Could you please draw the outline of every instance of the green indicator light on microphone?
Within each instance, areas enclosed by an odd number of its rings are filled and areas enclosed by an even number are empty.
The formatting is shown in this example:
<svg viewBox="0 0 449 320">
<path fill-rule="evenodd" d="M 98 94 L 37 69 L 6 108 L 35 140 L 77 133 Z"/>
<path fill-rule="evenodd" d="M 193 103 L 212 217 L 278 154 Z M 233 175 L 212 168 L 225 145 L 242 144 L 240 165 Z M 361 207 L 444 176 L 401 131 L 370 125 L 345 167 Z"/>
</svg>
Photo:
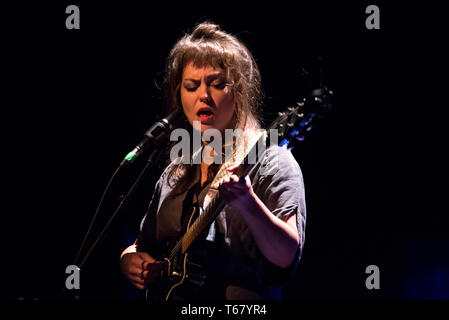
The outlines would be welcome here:
<svg viewBox="0 0 449 320">
<path fill-rule="evenodd" d="M 125 159 L 126 160 L 131 163 L 132 162 L 134 161 L 137 156 L 137 153 L 134 151 L 129 152 L 126 156 Z"/>
</svg>

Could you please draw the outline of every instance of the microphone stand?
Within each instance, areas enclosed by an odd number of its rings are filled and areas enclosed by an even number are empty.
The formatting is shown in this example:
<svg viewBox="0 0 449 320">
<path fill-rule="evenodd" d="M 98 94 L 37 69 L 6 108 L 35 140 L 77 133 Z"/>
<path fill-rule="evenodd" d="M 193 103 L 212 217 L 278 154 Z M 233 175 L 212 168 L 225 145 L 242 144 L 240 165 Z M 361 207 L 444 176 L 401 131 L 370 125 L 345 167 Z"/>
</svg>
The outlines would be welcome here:
<svg viewBox="0 0 449 320">
<path fill-rule="evenodd" d="M 104 233 L 107 229 L 117 214 L 133 193 L 140 182 L 146 171 L 151 165 L 153 161 L 153 158 L 157 151 L 155 148 L 150 155 L 147 161 L 145 166 L 140 173 L 136 180 L 127 193 L 122 199 L 114 212 L 110 218 L 92 246 L 89 250 L 84 258 L 78 267 L 80 268 L 82 267 L 92 251 L 100 240 Z"/>
<path fill-rule="evenodd" d="M 155 123 L 146 133 L 144 138 L 121 162 L 118 168 L 114 172 L 109 181 L 102 195 L 93 218 L 88 229 L 75 259 L 74 265 L 81 269 L 93 250 L 101 239 L 117 214 L 136 189 L 145 173 L 151 165 L 159 147 L 166 142 L 170 131 L 173 127 L 170 122 L 174 120 L 181 114 L 179 110 L 175 110 L 166 117 Z M 88 251 L 79 265 L 77 263 L 80 255 L 97 216 L 105 196 L 113 180 L 121 168 L 131 163 L 131 162 L 152 145 L 153 149 L 144 167 L 135 181 L 125 196 L 121 200 L 119 204 L 93 244 Z M 65 286 L 60 293 L 60 297 L 64 297 L 65 293 L 69 289 Z M 76 298 L 80 298 L 77 295 Z"/>
<path fill-rule="evenodd" d="M 92 252 L 102 238 L 104 234 L 120 210 L 126 203 L 137 188 L 142 179 L 149 167 L 153 164 L 155 155 L 156 155 L 158 150 L 154 149 L 147 160 L 145 165 L 138 176 L 133 184 L 126 194 L 121 200 L 117 207 L 93 244 L 88 251 L 79 265 L 77 263 L 78 259 L 93 225 L 102 203 L 105 195 L 112 181 L 118 172 L 123 166 L 122 164 L 119 166 L 111 177 L 105 190 L 102 196 L 94 216 L 87 232 L 85 236 L 82 244 L 75 259 L 74 265 L 76 265 L 80 270 Z M 66 299 L 66 294 L 69 289 L 65 285 L 58 296 L 62 299 Z M 77 293 L 74 297 L 76 299 L 81 299 Z M 156 160 L 160 159 L 157 156 Z"/>
</svg>

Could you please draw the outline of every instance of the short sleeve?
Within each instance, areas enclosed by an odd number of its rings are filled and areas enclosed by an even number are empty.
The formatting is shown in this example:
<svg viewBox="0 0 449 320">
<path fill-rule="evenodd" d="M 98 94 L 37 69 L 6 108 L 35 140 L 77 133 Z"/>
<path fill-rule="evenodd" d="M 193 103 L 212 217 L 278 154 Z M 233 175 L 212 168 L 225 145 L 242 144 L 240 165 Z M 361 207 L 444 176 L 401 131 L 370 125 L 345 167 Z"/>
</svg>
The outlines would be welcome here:
<svg viewBox="0 0 449 320">
<path fill-rule="evenodd" d="M 263 257 L 263 266 L 264 282 L 274 285 L 283 285 L 294 275 L 301 256 L 305 235 L 306 209 L 304 184 L 301 170 L 297 162 L 289 150 L 285 148 L 277 146 L 272 146 L 266 150 L 266 154 L 262 159 L 257 171 L 256 176 L 255 192 L 273 214 L 277 217 L 284 221 L 295 214 L 300 243 L 299 247 L 293 260 L 290 266 L 286 268 L 281 268 L 271 263 Z"/>
</svg>

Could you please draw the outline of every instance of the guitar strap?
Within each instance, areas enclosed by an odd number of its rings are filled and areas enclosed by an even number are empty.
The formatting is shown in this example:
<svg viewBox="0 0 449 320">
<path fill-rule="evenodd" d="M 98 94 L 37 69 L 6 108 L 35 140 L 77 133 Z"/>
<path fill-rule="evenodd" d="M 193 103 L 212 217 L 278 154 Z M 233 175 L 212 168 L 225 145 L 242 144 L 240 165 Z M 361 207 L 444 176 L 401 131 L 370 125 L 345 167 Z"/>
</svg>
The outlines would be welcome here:
<svg viewBox="0 0 449 320">
<path fill-rule="evenodd" d="M 195 220 L 200 212 L 200 205 L 198 201 L 197 193 L 199 188 L 199 182 L 197 182 L 188 190 L 182 204 L 181 223 L 181 227 L 182 233 L 185 233 L 187 230 L 188 223 L 191 218 L 192 214 L 196 215 L 191 219 Z"/>
<path fill-rule="evenodd" d="M 217 194 L 218 190 L 211 187 L 212 183 L 213 182 L 209 182 L 206 186 L 201 189 L 200 182 L 199 180 L 198 182 L 191 186 L 191 187 L 187 192 L 184 200 L 182 205 L 181 224 L 182 231 L 184 234 L 187 230 L 187 227 L 192 214 L 196 215 L 192 217 L 192 221 L 198 218 L 198 216 L 202 214 L 203 210 Z M 212 230 L 210 230 L 208 240 L 213 241 L 212 236 Z M 214 170 L 213 168 L 210 169 Z"/>
</svg>

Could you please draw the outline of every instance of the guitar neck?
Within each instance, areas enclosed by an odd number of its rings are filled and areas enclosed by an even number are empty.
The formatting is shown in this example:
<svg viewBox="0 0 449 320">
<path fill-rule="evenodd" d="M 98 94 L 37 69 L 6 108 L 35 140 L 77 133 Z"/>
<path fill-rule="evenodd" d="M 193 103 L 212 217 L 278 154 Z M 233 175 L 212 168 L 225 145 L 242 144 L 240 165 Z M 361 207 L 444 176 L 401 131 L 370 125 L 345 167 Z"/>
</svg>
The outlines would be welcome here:
<svg viewBox="0 0 449 320">
<path fill-rule="evenodd" d="M 224 209 L 225 203 L 218 192 L 215 197 L 211 201 L 200 216 L 198 217 L 179 241 L 179 243 L 175 246 L 174 250 L 182 249 L 182 253 L 186 252 L 197 237 L 208 227 L 209 227 L 218 215 Z M 244 158 L 240 163 L 242 165 L 246 167 L 242 176 L 246 176 L 254 163 L 256 163 L 265 150 L 266 147 L 267 135 L 265 131 L 261 131 L 254 140 Z M 254 158 L 249 161 L 249 155 L 250 155 Z M 175 251 L 171 253 L 174 255 Z M 220 179 L 214 179 L 215 181 Z"/>
<path fill-rule="evenodd" d="M 262 130 L 256 135 L 254 140 L 250 144 L 249 152 L 239 152 L 245 157 L 240 161 L 234 161 L 245 167 L 243 177 L 247 175 L 255 163 L 256 163 L 266 150 L 267 141 L 270 141 L 270 145 L 275 144 L 292 149 L 293 147 L 288 145 L 292 142 L 304 140 L 304 136 L 312 127 L 312 121 L 316 115 L 324 116 L 331 108 L 330 97 L 333 93 L 325 87 L 313 92 L 313 101 L 317 104 L 313 112 L 308 112 L 304 113 L 305 99 L 301 102 L 297 102 L 297 107 L 289 107 L 284 112 L 280 112 L 277 118 L 266 130 Z M 224 209 L 225 203 L 218 192 L 201 215 L 197 218 L 184 235 L 178 242 L 173 249 L 170 257 L 174 257 L 180 249 L 184 254 L 198 236 L 208 227 L 209 227 L 218 215 Z M 226 172 L 226 167 L 223 165 L 210 187 L 218 189 L 218 182 L 225 175 L 219 175 Z M 283 140 L 278 144 L 278 138 Z"/>
</svg>

